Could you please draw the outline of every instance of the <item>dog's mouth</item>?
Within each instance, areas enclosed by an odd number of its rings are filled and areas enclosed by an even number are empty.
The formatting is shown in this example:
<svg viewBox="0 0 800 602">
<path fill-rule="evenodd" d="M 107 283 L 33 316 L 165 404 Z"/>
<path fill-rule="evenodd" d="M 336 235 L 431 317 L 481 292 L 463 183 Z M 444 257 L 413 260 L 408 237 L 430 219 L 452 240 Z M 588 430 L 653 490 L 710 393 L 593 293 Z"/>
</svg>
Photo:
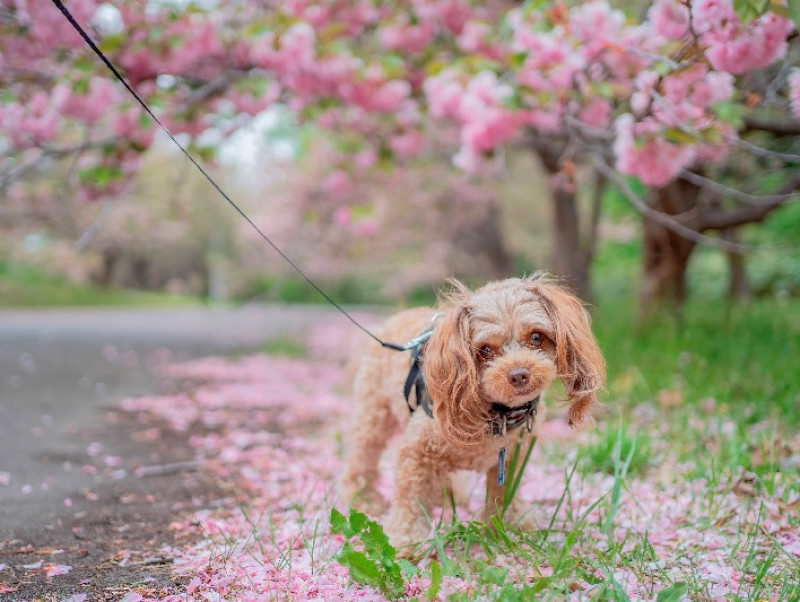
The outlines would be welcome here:
<svg viewBox="0 0 800 602">
<path fill-rule="evenodd" d="M 508 411 L 525 406 L 532 400 L 539 397 L 541 393 L 540 389 L 535 387 L 530 387 L 530 388 L 517 392 L 510 398 L 506 400 L 493 402 L 493 404 L 507 409 Z"/>
</svg>

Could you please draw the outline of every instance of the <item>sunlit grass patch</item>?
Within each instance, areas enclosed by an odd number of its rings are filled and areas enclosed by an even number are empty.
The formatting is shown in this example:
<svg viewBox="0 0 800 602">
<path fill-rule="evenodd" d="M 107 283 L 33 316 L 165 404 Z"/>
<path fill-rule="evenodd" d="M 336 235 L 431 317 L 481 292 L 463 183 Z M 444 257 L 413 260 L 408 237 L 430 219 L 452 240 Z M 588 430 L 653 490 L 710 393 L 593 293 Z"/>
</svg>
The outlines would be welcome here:
<svg viewBox="0 0 800 602">
<path fill-rule="evenodd" d="M 630 458 L 628 465 L 628 474 L 638 474 L 647 470 L 652 457 L 650 436 L 646 430 L 635 431 L 621 422 L 617 425 L 611 422 L 602 425 L 596 431 L 591 434 L 590 442 L 579 450 L 579 469 L 584 472 L 599 472 L 613 475 L 619 458 L 625 459 Z"/>
<path fill-rule="evenodd" d="M 180 306 L 194 306 L 202 304 L 200 300 L 188 297 L 151 292 L 126 290 L 71 283 L 65 279 L 49 275 L 33 267 L 0 263 L 0 308 L 28 308 L 90 306 L 122 306 L 145 307 Z"/>
</svg>

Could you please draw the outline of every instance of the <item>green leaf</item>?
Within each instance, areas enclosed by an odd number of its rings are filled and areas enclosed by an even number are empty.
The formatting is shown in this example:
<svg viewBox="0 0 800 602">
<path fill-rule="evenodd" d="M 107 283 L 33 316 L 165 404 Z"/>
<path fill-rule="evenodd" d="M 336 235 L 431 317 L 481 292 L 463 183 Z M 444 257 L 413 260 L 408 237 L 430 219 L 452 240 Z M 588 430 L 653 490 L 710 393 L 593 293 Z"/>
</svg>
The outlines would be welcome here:
<svg viewBox="0 0 800 602">
<path fill-rule="evenodd" d="M 332 508 L 330 514 L 330 524 L 332 533 L 338 533 L 343 535 L 348 538 L 352 536 L 348 521 L 347 520 L 344 515 L 335 508 Z"/>
<path fill-rule="evenodd" d="M 111 54 L 119 50 L 123 45 L 124 38 L 120 35 L 110 35 L 105 37 L 98 43 L 98 47 L 106 54 Z"/>
<path fill-rule="evenodd" d="M 364 514 L 354 509 L 351 509 L 349 519 L 351 529 L 355 533 L 362 533 L 365 529 L 369 521 L 368 517 Z"/>
<path fill-rule="evenodd" d="M 741 21 L 745 23 L 755 16 L 751 5 L 749 0 L 733 0 L 733 7 L 735 12 Z"/>
<path fill-rule="evenodd" d="M 343 566 L 348 568 L 351 578 L 355 581 L 362 584 L 372 586 L 385 591 L 384 582 L 379 568 L 362 552 L 358 552 L 351 549 L 347 550 L 343 549 L 337 556 L 337 561 Z"/>
<path fill-rule="evenodd" d="M 684 582 L 678 582 L 660 591 L 657 595 L 656 602 L 677 602 L 684 596 L 688 594 L 689 588 L 688 584 Z"/>
<path fill-rule="evenodd" d="M 80 182 L 90 184 L 99 189 L 103 189 L 113 182 L 122 178 L 122 173 L 119 169 L 100 165 L 83 169 L 78 172 L 78 177 Z"/>
<path fill-rule="evenodd" d="M 713 104 L 711 108 L 719 120 L 732 126 L 738 130 L 742 128 L 744 124 L 744 116 L 747 111 L 746 107 L 739 102 L 731 101 L 726 101 Z"/>
<path fill-rule="evenodd" d="M 669 128 L 664 131 L 664 138 L 668 141 L 680 144 L 692 144 L 696 143 L 695 138 L 688 133 L 678 128 Z"/>
<path fill-rule="evenodd" d="M 404 577 L 409 578 L 416 576 L 419 572 L 418 567 L 411 562 L 406 559 L 398 559 L 397 563 Z"/>
<path fill-rule="evenodd" d="M 791 18 L 790 10 L 787 6 L 773 0 L 769 2 L 768 7 L 769 11 L 777 15 L 781 16 L 785 18 Z"/>
<path fill-rule="evenodd" d="M 553 581 L 553 577 L 544 577 L 537 580 L 530 588 L 530 593 L 538 593 L 546 589 Z"/>
<path fill-rule="evenodd" d="M 440 565 L 434 560 L 431 565 L 431 583 L 426 593 L 426 599 L 430 602 L 434 600 L 440 589 L 442 578 L 442 573 Z"/>
<path fill-rule="evenodd" d="M 528 56 L 528 52 L 525 51 L 512 54 L 509 60 L 511 69 L 518 69 L 522 67 L 526 60 Z"/>
<path fill-rule="evenodd" d="M 788 9 L 789 15 L 792 20 L 797 28 L 800 29 L 800 0 L 787 0 Z"/>
</svg>

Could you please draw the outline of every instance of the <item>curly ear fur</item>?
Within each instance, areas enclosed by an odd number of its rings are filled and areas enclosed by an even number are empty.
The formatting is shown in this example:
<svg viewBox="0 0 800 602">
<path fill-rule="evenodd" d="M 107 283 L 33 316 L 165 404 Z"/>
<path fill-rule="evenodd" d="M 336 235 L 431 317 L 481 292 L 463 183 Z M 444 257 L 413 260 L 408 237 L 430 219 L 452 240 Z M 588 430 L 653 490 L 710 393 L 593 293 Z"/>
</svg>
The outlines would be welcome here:
<svg viewBox="0 0 800 602">
<path fill-rule="evenodd" d="M 455 289 L 445 302 L 449 309 L 437 322 L 426 348 L 423 365 L 425 381 L 433 403 L 433 414 L 441 433 L 448 442 L 461 446 L 476 444 L 485 433 L 488 422 L 487 410 L 479 397 L 478 373 L 475 356 L 471 343 L 468 300 L 472 293 L 465 286 L 453 281 Z"/>
<path fill-rule="evenodd" d="M 556 339 L 556 363 L 558 374 L 565 386 L 570 402 L 568 417 L 570 425 L 580 424 L 590 417 L 590 408 L 596 401 L 597 393 L 604 387 L 606 375 L 605 362 L 591 329 L 590 316 L 580 300 L 566 289 L 543 274 L 536 273 L 525 280 L 526 287 L 540 298 L 543 306 L 554 326 Z"/>
</svg>

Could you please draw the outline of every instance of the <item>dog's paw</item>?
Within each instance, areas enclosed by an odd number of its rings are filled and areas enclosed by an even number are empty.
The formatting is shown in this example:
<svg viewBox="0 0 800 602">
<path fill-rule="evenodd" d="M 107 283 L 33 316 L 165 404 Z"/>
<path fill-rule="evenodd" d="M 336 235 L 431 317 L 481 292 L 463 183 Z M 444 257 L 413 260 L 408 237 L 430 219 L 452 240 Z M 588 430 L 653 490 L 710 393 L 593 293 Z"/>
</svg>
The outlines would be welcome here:
<svg viewBox="0 0 800 602">
<path fill-rule="evenodd" d="M 387 505 L 385 500 L 377 491 L 370 489 L 366 489 L 355 494 L 350 501 L 350 507 L 370 516 L 375 517 L 381 516 L 386 511 Z"/>
<path fill-rule="evenodd" d="M 390 542 L 397 552 L 397 557 L 411 560 L 415 560 L 418 556 L 420 551 L 420 545 L 419 544 L 429 539 L 431 535 L 431 530 L 426 521 L 418 521 L 409 525 L 404 525 L 398 528 L 390 521 L 385 528 L 386 534 L 388 535 Z"/>
</svg>

